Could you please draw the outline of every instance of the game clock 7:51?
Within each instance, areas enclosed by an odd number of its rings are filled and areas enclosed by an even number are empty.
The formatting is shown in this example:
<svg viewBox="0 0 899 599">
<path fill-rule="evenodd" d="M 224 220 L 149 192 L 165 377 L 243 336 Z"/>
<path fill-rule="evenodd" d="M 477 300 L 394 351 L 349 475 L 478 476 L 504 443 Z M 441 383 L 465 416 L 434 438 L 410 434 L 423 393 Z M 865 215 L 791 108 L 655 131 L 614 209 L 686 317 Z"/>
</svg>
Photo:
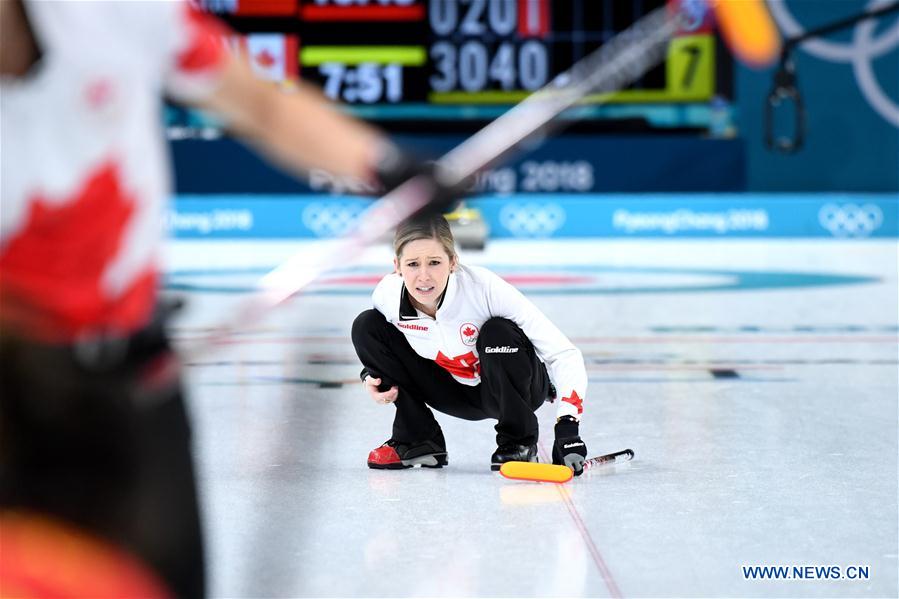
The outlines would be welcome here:
<svg viewBox="0 0 899 599">
<path fill-rule="evenodd" d="M 369 104 L 382 102 L 395 103 L 403 101 L 403 67 L 399 64 L 362 63 L 354 65 L 350 65 L 334 62 L 319 64 L 318 70 L 323 79 L 322 86 L 325 94 L 332 99 L 350 103 L 362 103 Z"/>
</svg>

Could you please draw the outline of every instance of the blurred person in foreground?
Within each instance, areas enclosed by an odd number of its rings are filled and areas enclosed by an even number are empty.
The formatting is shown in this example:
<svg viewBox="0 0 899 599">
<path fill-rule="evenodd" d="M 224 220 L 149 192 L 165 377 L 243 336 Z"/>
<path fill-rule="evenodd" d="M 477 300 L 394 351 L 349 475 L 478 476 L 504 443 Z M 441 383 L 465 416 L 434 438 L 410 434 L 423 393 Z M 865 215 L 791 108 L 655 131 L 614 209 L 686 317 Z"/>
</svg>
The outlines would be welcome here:
<svg viewBox="0 0 899 599">
<path fill-rule="evenodd" d="M 393 187 L 408 174 L 407 165 L 379 132 L 334 110 L 318 92 L 302 85 L 291 95 L 255 78 L 245 63 L 225 51 L 223 25 L 180 2 L 29 2 L 5 0 L 0 3 L 0 87 L 2 94 L 2 198 L 0 219 L 0 505 L 5 515 L 26 510 L 48 515 L 91 532 L 145 561 L 176 597 L 199 597 L 205 594 L 203 546 L 191 451 L 191 435 L 179 380 L 158 373 L 171 372 L 174 358 L 164 328 L 167 313 L 158 300 L 158 256 L 163 234 L 163 210 L 171 187 L 161 116 L 162 98 L 212 111 L 225 120 L 229 129 L 299 176 L 314 168 L 366 181 L 382 189 Z"/>
</svg>

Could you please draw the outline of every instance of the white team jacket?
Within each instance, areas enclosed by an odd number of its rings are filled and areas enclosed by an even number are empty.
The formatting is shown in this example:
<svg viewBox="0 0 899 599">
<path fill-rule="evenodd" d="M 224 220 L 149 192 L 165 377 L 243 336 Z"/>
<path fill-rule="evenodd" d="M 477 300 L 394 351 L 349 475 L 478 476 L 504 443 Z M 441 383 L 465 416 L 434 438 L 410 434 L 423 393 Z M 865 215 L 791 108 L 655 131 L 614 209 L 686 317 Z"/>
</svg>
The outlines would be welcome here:
<svg viewBox="0 0 899 599">
<path fill-rule="evenodd" d="M 557 391 L 557 417 L 569 415 L 579 420 L 582 410 L 582 400 L 586 396 L 587 378 L 582 354 L 554 324 L 516 288 L 485 268 L 459 265 L 455 272 L 450 275 L 447 287 L 434 319 L 415 309 L 408 298 L 400 275 L 393 273 L 381 279 L 372 296 L 374 307 L 402 332 L 418 355 L 435 361 L 449 372 L 460 383 L 471 386 L 480 384 L 479 359 L 476 344 L 481 326 L 491 317 L 507 318 L 519 326 L 534 345 L 537 355 L 545 364 Z"/>
<path fill-rule="evenodd" d="M 160 99 L 164 91 L 180 101 L 198 101 L 215 92 L 226 58 L 220 25 L 181 2 L 50 2 L 37 0 L 26 3 L 29 20 L 43 55 L 27 77 L 1 77 L 0 146 L 4 149 L 0 172 L 0 293 L 16 306 L 28 306 L 27 333 L 55 342 L 68 341 L 98 330 L 130 332 L 144 325 L 155 303 L 158 254 L 163 237 L 166 203 L 169 196 L 169 162 L 162 124 Z"/>
</svg>

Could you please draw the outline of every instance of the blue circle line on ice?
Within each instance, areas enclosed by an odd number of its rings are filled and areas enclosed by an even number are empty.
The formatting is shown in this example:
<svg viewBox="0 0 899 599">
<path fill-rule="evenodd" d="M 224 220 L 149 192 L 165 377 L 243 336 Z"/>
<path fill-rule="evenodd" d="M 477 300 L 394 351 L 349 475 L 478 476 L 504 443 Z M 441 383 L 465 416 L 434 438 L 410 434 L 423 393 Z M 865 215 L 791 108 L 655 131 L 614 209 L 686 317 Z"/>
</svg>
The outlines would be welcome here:
<svg viewBox="0 0 899 599">
<path fill-rule="evenodd" d="M 877 277 L 847 274 L 783 271 L 657 267 L 629 267 L 598 265 L 549 265 L 533 266 L 511 265 L 487 265 L 490 269 L 511 282 L 527 295 L 585 294 L 629 294 L 735 291 L 837 286 L 875 283 L 881 280 Z M 165 273 L 165 290 L 211 293 L 248 293 L 256 289 L 256 283 L 270 268 L 177 269 Z M 331 271 L 305 290 L 304 294 L 327 295 L 369 295 L 380 278 L 389 272 L 388 268 L 361 266 Z"/>
</svg>

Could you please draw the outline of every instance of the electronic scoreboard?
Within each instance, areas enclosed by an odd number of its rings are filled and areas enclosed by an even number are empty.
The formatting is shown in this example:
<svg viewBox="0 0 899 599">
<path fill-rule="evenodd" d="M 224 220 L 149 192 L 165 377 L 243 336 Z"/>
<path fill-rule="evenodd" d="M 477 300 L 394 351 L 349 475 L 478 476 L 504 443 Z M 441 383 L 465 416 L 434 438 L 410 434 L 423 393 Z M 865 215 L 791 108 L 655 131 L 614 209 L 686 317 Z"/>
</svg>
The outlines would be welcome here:
<svg viewBox="0 0 899 599">
<path fill-rule="evenodd" d="M 201 8 L 222 18 L 236 33 L 231 46 L 247 55 L 258 75 L 277 81 L 298 77 L 320 84 L 326 95 L 347 105 L 358 115 L 378 121 L 458 121 L 491 119 L 540 87 L 650 11 L 663 6 L 684 11 L 691 17 L 669 44 L 666 60 L 630 87 L 609 97 L 587 97 L 578 117 L 596 118 L 674 114 L 670 110 L 707 105 L 714 96 L 731 96 L 730 60 L 713 33 L 712 18 L 701 1 L 691 0 L 193 0 Z M 677 119 L 669 118 L 669 126 L 678 126 Z"/>
</svg>

